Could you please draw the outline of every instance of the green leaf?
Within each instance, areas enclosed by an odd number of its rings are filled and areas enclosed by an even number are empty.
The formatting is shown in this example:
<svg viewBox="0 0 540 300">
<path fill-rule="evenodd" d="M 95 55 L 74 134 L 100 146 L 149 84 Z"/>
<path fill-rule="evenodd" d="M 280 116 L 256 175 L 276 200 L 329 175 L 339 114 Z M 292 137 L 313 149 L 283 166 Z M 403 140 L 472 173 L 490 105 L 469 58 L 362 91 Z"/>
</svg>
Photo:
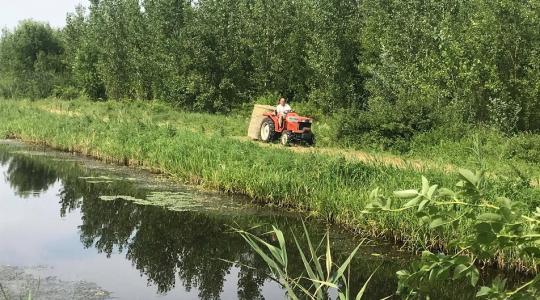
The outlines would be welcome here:
<svg viewBox="0 0 540 300">
<path fill-rule="evenodd" d="M 447 188 L 442 188 L 438 190 L 438 194 L 441 196 L 453 196 L 456 194 L 453 191 Z"/>
<path fill-rule="evenodd" d="M 239 233 L 244 239 L 251 247 L 267 264 L 273 273 L 277 275 L 282 275 L 283 273 L 276 262 L 276 261 L 269 257 L 261 247 L 257 244 L 263 242 L 260 238 L 253 235 L 247 232 L 242 231 L 238 231 Z"/>
<path fill-rule="evenodd" d="M 476 297 L 483 297 L 489 295 L 491 293 L 492 289 L 488 287 L 484 286 L 482 286 L 478 292 L 477 291 Z"/>
<path fill-rule="evenodd" d="M 406 203 L 404 206 L 405 207 L 411 207 L 417 205 L 419 201 L 422 198 L 418 197 L 416 197 Z"/>
<path fill-rule="evenodd" d="M 321 286 L 325 286 L 336 289 L 340 288 L 338 286 L 338 285 L 332 282 L 322 280 L 314 279 L 310 279 L 312 282 L 320 284 Z"/>
<path fill-rule="evenodd" d="M 410 276 L 410 272 L 406 270 L 400 270 L 396 272 L 396 276 L 399 278 L 403 278 L 408 277 Z"/>
<path fill-rule="evenodd" d="M 375 187 L 375 189 L 371 191 L 369 198 L 369 199 L 374 200 L 378 198 L 379 190 L 378 186 L 376 189 Z"/>
<path fill-rule="evenodd" d="M 380 266 L 375 269 L 375 270 L 369 277 L 364 284 L 361 289 L 358 293 L 355 298 L 355 300 L 361 300 L 369 283 L 374 275 L 378 270 L 380 267 Z"/>
<path fill-rule="evenodd" d="M 499 204 L 499 206 L 509 209 L 513 208 L 512 207 L 512 201 L 509 199 L 505 197 L 498 197 L 497 200 Z"/>
<path fill-rule="evenodd" d="M 392 201 L 392 199 L 387 199 L 387 200 L 383 208 L 387 209 L 391 209 Z"/>
<path fill-rule="evenodd" d="M 503 218 L 501 215 L 495 213 L 483 213 L 477 217 L 477 220 L 485 222 L 500 222 L 504 219 Z"/>
<path fill-rule="evenodd" d="M 459 169 L 459 171 L 458 171 L 464 179 L 473 185 L 476 186 L 479 180 L 478 176 L 476 175 L 471 171 L 467 169 Z"/>
<path fill-rule="evenodd" d="M 464 272 L 466 272 L 469 268 L 470 267 L 462 264 L 460 264 L 455 267 L 454 272 L 453 279 L 455 280 L 462 277 Z"/>
<path fill-rule="evenodd" d="M 295 235 L 293 235 L 296 245 L 302 260 L 304 267 L 307 272 L 310 279 L 316 279 L 318 278 L 310 264 L 307 259 Z M 314 283 L 316 289 L 319 290 L 319 287 L 320 285 L 316 283 Z"/>
<path fill-rule="evenodd" d="M 500 222 L 495 222 L 491 223 L 491 226 L 493 230 L 493 232 L 498 233 L 503 229 L 504 225 L 504 223 Z"/>
<path fill-rule="evenodd" d="M 422 176 L 422 190 L 420 194 L 425 195 L 427 195 L 429 188 L 430 188 L 428 179 L 424 176 Z"/>
<path fill-rule="evenodd" d="M 431 199 L 435 191 L 437 190 L 438 186 L 439 185 L 434 185 L 432 186 L 431 186 L 427 193 L 427 198 Z"/>
<path fill-rule="evenodd" d="M 496 236 L 494 233 L 490 232 L 482 232 L 478 234 L 476 238 L 479 243 L 482 244 L 489 244 L 496 240 Z"/>
<path fill-rule="evenodd" d="M 395 191 L 393 195 L 399 198 L 406 199 L 412 198 L 418 196 L 418 191 L 416 190 L 404 190 L 402 191 Z"/>
<path fill-rule="evenodd" d="M 540 258 L 540 249 L 539 247 L 535 247 L 529 246 L 531 247 L 526 247 L 521 250 L 521 251 L 523 254 L 531 256 L 536 258 Z"/>
<path fill-rule="evenodd" d="M 469 273 L 470 278 L 470 282 L 473 287 L 476 286 L 479 279 L 479 272 L 477 268 L 473 266 L 470 271 Z"/>
<path fill-rule="evenodd" d="M 429 201 L 428 199 L 425 199 L 419 204 L 417 212 L 421 212 L 425 206 Z"/>
<path fill-rule="evenodd" d="M 345 271 L 356 254 L 363 242 L 362 242 L 354 249 L 345 261 L 338 269 L 335 274 L 334 277 L 335 278 L 342 277 L 345 272 Z"/>
<path fill-rule="evenodd" d="M 448 278 L 449 274 L 449 266 L 448 266 L 440 269 L 437 273 L 437 280 L 441 281 L 445 281 Z"/>
<path fill-rule="evenodd" d="M 437 218 L 433 220 L 432 220 L 429 226 L 431 229 L 439 227 L 445 224 L 444 220 L 441 218 Z"/>
<path fill-rule="evenodd" d="M 395 191 L 393 195 L 399 198 L 407 199 L 412 198 L 418 196 L 418 192 L 419 191 L 415 190 L 410 189 L 412 190 L 409 190 Z"/>
<path fill-rule="evenodd" d="M 318 259 L 318 257 L 312 243 L 307 229 L 304 222 L 302 222 L 303 227 L 306 238 L 313 263 L 315 264 L 315 268 L 318 274 L 318 278 L 324 278 L 324 275 L 322 267 Z"/>
<path fill-rule="evenodd" d="M 470 257 L 462 255 L 463 256 L 458 256 L 453 258 L 453 260 L 454 264 L 458 265 L 459 264 L 470 264 Z"/>
<path fill-rule="evenodd" d="M 274 233 L 276 236 L 278 240 L 281 250 L 281 254 L 283 265 L 286 266 L 288 265 L 288 259 L 287 255 L 285 239 L 282 231 L 278 229 L 274 226 L 272 226 Z"/>
<path fill-rule="evenodd" d="M 435 280 L 436 270 L 432 268 L 430 271 L 428 278 L 429 281 L 432 282 Z"/>
<path fill-rule="evenodd" d="M 436 255 L 429 251 L 426 250 L 422 252 L 422 259 L 427 260 L 435 260 L 437 259 Z"/>
<path fill-rule="evenodd" d="M 493 231 L 490 223 L 482 222 L 480 223 L 475 224 L 475 228 L 478 233 L 487 232 L 491 232 Z"/>
<path fill-rule="evenodd" d="M 326 263 L 327 275 L 330 276 L 332 267 L 332 259 L 330 247 L 330 241 L 329 234 L 326 235 L 327 239 L 326 255 L 325 257 Z"/>
<path fill-rule="evenodd" d="M 508 208 L 504 207 L 501 207 L 499 210 L 499 212 L 504 218 L 505 219 L 510 221 L 512 218 L 512 210 Z"/>
</svg>

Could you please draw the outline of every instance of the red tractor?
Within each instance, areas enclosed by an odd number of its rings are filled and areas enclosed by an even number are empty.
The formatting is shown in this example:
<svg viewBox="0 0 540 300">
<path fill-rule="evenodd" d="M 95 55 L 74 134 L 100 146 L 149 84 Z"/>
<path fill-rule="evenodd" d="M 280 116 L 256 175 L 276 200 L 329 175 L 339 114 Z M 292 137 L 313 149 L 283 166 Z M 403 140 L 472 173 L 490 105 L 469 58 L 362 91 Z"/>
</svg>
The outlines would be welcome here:
<svg viewBox="0 0 540 300">
<path fill-rule="evenodd" d="M 308 117 L 303 117 L 294 112 L 287 113 L 283 119 L 282 126 L 279 126 L 279 117 L 275 111 L 273 112 L 267 112 L 263 114 L 265 117 L 262 122 L 259 134 L 259 140 L 266 142 L 271 142 L 279 138 L 281 142 L 285 147 L 293 143 L 304 143 L 310 146 L 314 145 L 315 141 L 315 137 L 311 129 L 313 119 Z"/>
</svg>

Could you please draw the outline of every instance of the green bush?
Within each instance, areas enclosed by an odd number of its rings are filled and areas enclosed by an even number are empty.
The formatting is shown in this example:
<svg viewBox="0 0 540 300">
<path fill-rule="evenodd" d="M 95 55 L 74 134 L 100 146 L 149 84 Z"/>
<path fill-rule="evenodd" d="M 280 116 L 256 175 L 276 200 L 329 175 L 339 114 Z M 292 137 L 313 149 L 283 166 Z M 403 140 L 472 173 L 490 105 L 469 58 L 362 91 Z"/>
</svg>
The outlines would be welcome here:
<svg viewBox="0 0 540 300">
<path fill-rule="evenodd" d="M 75 87 L 71 86 L 55 86 L 53 90 L 53 96 L 60 99 L 67 100 L 72 100 L 81 97 L 81 93 L 79 89 Z"/>
<path fill-rule="evenodd" d="M 4 79 L 0 77 L 0 98 L 11 98 L 12 96 L 12 92 L 10 88 L 11 85 L 7 79 Z"/>
<path fill-rule="evenodd" d="M 504 153 L 505 157 L 510 158 L 514 158 L 521 159 L 525 161 L 533 163 L 540 164 L 540 134 L 525 133 L 521 134 L 518 134 L 510 138 L 507 143 L 505 149 Z"/>
<path fill-rule="evenodd" d="M 64 50 L 60 36 L 59 31 L 52 28 L 47 24 L 28 20 L 20 23 L 14 31 L 4 31 L 1 36 L 0 41 L 0 79 L 0 95 L 7 97 L 18 97 L 41 98 L 50 96 L 54 86 L 64 84 L 64 74 L 66 67 L 63 61 L 62 56 Z"/>
<path fill-rule="evenodd" d="M 346 111 L 340 114 L 339 118 L 338 137 L 345 139 L 348 143 L 359 145 L 363 147 L 374 147 L 386 150 L 392 150 L 400 152 L 405 152 L 409 150 L 412 138 L 416 135 L 433 129 L 438 120 L 433 108 L 428 105 L 417 102 L 404 103 L 398 102 L 394 103 L 381 99 L 371 99 L 368 110 L 354 110 Z"/>
</svg>

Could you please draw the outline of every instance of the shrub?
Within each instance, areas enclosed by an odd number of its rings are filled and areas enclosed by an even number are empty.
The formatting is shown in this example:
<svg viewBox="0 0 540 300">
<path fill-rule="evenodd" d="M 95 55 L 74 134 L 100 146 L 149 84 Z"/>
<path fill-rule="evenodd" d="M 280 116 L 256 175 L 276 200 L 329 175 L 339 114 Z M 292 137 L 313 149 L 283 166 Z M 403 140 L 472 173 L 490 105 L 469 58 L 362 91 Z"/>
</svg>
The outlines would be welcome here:
<svg viewBox="0 0 540 300">
<path fill-rule="evenodd" d="M 410 143 L 412 139 L 416 134 L 429 131 L 437 124 L 437 116 L 430 106 L 422 103 L 409 103 L 397 102 L 393 103 L 389 101 L 380 99 L 371 99 L 368 110 L 350 110 L 341 114 L 339 120 L 338 135 L 349 142 L 363 146 L 375 145 L 385 150 L 393 150 L 401 152 L 407 152 L 410 148 Z"/>
<path fill-rule="evenodd" d="M 57 98 L 67 100 L 71 100 L 79 98 L 81 94 L 78 88 L 71 86 L 55 86 L 53 90 L 53 96 Z"/>
<path fill-rule="evenodd" d="M 504 153 L 505 157 L 510 158 L 516 158 L 524 160 L 528 162 L 535 163 L 540 163 L 540 134 L 525 133 L 516 135 L 510 138 L 506 145 Z"/>
</svg>

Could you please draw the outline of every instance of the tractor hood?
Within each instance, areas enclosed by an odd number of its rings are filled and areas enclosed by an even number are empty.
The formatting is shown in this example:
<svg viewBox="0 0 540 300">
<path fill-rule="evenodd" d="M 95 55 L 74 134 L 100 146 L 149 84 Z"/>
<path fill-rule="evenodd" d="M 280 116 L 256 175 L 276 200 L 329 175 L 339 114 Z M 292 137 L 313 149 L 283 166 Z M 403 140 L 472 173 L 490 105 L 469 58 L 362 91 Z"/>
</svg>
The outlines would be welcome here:
<svg viewBox="0 0 540 300">
<path fill-rule="evenodd" d="M 294 113 L 290 113 L 286 115 L 287 122 L 306 123 L 312 123 L 312 119 L 311 118 L 299 116 L 298 114 Z"/>
</svg>

